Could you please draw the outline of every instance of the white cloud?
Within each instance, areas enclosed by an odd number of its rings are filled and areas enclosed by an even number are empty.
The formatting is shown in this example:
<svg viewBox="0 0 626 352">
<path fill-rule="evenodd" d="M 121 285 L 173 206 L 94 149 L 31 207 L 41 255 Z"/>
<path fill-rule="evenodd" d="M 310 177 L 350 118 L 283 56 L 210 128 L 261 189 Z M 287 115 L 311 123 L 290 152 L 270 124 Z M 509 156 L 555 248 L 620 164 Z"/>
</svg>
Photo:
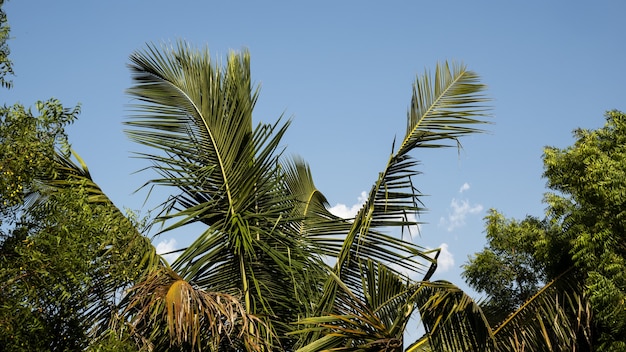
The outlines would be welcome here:
<svg viewBox="0 0 626 352">
<path fill-rule="evenodd" d="M 349 207 L 347 205 L 339 203 L 329 209 L 330 212 L 335 215 L 346 219 L 353 218 L 366 201 L 367 197 L 367 193 L 363 190 L 357 200 L 357 203 Z"/>
<path fill-rule="evenodd" d="M 339 203 L 329 209 L 330 212 L 335 215 L 345 219 L 349 219 L 354 218 L 359 210 L 360 210 L 367 199 L 367 194 L 364 190 L 358 198 L 356 203 L 350 206 L 344 205 L 346 204 Z M 420 223 L 403 229 L 403 234 L 412 236 L 420 233 Z M 406 220 L 412 222 L 416 221 L 416 215 L 410 213 L 406 215 Z"/>
<path fill-rule="evenodd" d="M 177 241 L 173 238 L 168 240 L 164 240 L 158 243 L 156 247 L 156 252 L 159 254 L 167 253 L 173 251 L 177 249 Z M 171 253 L 173 254 L 169 254 L 162 256 L 170 263 L 172 263 L 179 255 L 180 257 L 180 253 Z"/>
<path fill-rule="evenodd" d="M 467 216 L 477 214 L 483 210 L 483 206 L 479 204 L 475 204 L 471 205 L 467 199 L 459 200 L 453 198 L 450 205 L 450 212 L 447 218 L 443 217 L 440 220 L 440 226 L 445 226 L 448 231 L 452 231 L 457 228 L 465 225 L 465 221 Z"/>
<path fill-rule="evenodd" d="M 459 193 L 464 193 L 462 192 L 469 190 L 470 188 L 470 186 L 466 181 L 461 187 L 459 190 Z"/>
</svg>

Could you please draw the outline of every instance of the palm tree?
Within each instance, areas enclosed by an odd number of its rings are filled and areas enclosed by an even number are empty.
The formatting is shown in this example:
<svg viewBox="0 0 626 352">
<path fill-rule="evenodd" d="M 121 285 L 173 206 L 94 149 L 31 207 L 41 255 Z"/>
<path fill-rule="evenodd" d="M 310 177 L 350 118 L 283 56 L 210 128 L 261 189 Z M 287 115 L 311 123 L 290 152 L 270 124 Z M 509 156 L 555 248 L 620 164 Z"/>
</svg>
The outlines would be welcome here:
<svg viewBox="0 0 626 352">
<path fill-rule="evenodd" d="M 230 53 L 224 67 L 214 64 L 207 50 L 198 51 L 181 42 L 174 48 L 160 49 L 152 45 L 130 57 L 134 83 L 127 93 L 136 100 L 126 133 L 132 140 L 153 150 L 139 154 L 151 162 L 158 176 L 146 183 L 175 189 L 174 195 L 164 201 L 155 222 L 164 224 L 162 233 L 200 223 L 204 229 L 171 265 L 155 257 L 153 247 L 136 246 L 141 270 L 117 307 L 95 303 L 91 311 L 103 327 L 129 332 L 141 348 L 152 350 L 287 351 L 402 351 L 407 344 L 407 351 L 474 351 L 535 349 L 541 339 L 551 346 L 564 346 L 579 331 L 561 308 L 565 296 L 568 308 L 584 309 L 585 302 L 574 288 L 556 285 L 569 280 L 561 280 L 532 299 L 522 311 L 493 329 L 477 303 L 450 283 L 429 281 L 436 268 L 438 250 L 427 250 L 405 239 L 402 233 L 418 223 L 415 215 L 425 211 L 415 184 L 418 162 L 410 154 L 420 148 L 459 147 L 459 138 L 479 131 L 488 110 L 479 77 L 463 65 L 443 63 L 416 79 L 407 116 L 407 131 L 396 147 L 395 140 L 386 167 L 375 180 L 365 203 L 354 218 L 344 219 L 329 213 L 327 200 L 315 186 L 309 167 L 300 157 L 284 157 L 280 142 L 290 123 L 280 118 L 274 124 L 253 124 L 252 113 L 260 90 L 251 83 L 249 52 Z M 84 166 L 63 162 L 68 177 L 93 191 L 93 201 L 112 205 L 97 187 Z M 427 334 L 413 344 L 403 341 L 408 321 L 419 312 Z M 103 292 L 116 293 L 120 286 L 101 284 Z M 72 182 L 57 182 L 53 187 L 65 187 Z M 568 322 L 562 330 L 554 322 Z"/>
<path fill-rule="evenodd" d="M 169 221 L 168 231 L 192 223 L 202 223 L 207 229 L 168 267 L 168 279 L 153 275 L 139 285 L 129 307 L 141 306 L 139 317 L 153 316 L 147 309 L 168 310 L 169 332 L 181 342 L 201 344 L 199 313 L 184 312 L 174 298 L 187 302 L 199 299 L 202 293 L 223 294 L 239 298 L 244 311 L 256 319 L 230 325 L 238 338 L 229 339 L 235 349 L 291 349 L 317 342 L 331 330 L 311 326 L 333 314 L 337 318 L 356 313 L 368 316 L 377 327 L 376 341 L 349 338 L 355 348 L 364 344 L 401 346 L 403 329 L 414 308 L 407 310 L 400 320 L 392 312 L 426 291 L 402 272 L 423 272 L 427 281 L 437 261 L 424 249 L 392 233 L 391 228 L 406 228 L 417 224 L 414 215 L 424 210 L 413 180 L 417 163 L 409 154 L 416 148 L 457 146 L 459 137 L 480 131 L 473 127 L 484 122 L 478 119 L 486 114 L 484 88 L 476 75 L 461 65 L 438 65 L 433 79 L 428 74 L 416 81 L 409 110 L 406 136 L 390 156 L 387 166 L 376 181 L 365 204 L 354 219 L 341 219 L 329 213 L 322 193 L 315 188 L 308 165 L 300 159 L 283 157 L 278 145 L 290 122 L 252 125 L 252 113 L 259 91 L 251 82 L 248 53 L 231 53 L 224 68 L 216 67 L 207 51 L 194 51 L 182 42 L 174 50 L 162 52 L 153 46 L 131 56 L 134 84 L 128 93 L 139 102 L 134 106 L 135 113 L 128 122 L 130 139 L 158 151 L 141 155 L 153 163 L 153 168 L 161 176 L 148 183 L 174 187 L 180 193 L 164 202 L 159 221 Z M 346 345 L 346 339 L 333 338 L 332 346 Z M 224 338 L 209 337 L 217 347 Z M 158 330 L 164 327 L 158 324 L 142 323 Z M 336 261 L 332 268 L 325 264 L 329 257 Z M 297 321 L 307 327 L 296 331 Z M 254 333 L 253 339 L 239 339 Z"/>
</svg>

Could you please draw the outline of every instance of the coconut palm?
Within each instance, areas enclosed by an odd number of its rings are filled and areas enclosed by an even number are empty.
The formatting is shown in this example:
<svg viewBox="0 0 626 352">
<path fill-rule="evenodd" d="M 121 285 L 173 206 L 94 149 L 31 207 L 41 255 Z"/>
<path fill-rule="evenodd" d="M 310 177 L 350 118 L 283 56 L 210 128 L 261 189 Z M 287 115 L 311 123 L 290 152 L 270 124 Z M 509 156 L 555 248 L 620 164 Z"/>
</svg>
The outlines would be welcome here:
<svg viewBox="0 0 626 352">
<path fill-rule="evenodd" d="M 310 327 L 294 334 L 297 321 L 306 325 L 314 322 L 311 318 L 357 310 L 374 318 L 377 308 L 389 313 L 404 299 L 415 295 L 415 284 L 400 273 L 415 272 L 430 276 L 436 262 L 426 250 L 395 234 L 389 229 L 416 226 L 415 215 L 423 210 L 414 182 L 417 163 L 409 154 L 415 149 L 458 145 L 458 137 L 477 132 L 478 118 L 485 115 L 483 88 L 476 75 L 461 65 L 439 65 L 432 79 L 428 74 L 416 81 L 409 111 L 406 136 L 390 156 L 387 166 L 376 181 L 364 206 L 354 219 L 341 219 L 329 213 L 322 193 L 316 189 L 307 165 L 300 158 L 284 158 L 279 143 L 290 121 L 253 125 L 252 114 L 259 90 L 251 84 L 249 53 L 230 54 L 224 68 L 216 67 L 207 51 L 197 51 L 180 42 L 174 50 L 162 51 L 153 46 L 130 56 L 134 83 L 128 93 L 137 100 L 127 133 L 132 140 L 157 150 L 141 155 L 153 163 L 152 167 L 160 176 L 148 183 L 173 187 L 179 193 L 165 201 L 159 221 L 168 221 L 166 232 L 193 223 L 202 223 L 206 229 L 171 265 L 171 279 L 144 282 L 139 285 L 141 294 L 128 305 L 135 308 L 141 300 L 141 312 L 153 305 L 158 310 L 164 298 L 166 307 L 177 306 L 172 296 L 187 302 L 198 298 L 191 293 L 210 292 L 239 297 L 242 308 L 258 320 L 229 325 L 238 333 L 229 335 L 234 349 L 292 349 L 320 339 L 326 330 Z M 180 341 L 198 345 L 203 337 L 195 327 L 198 314 L 181 313 L 176 323 L 187 327 L 176 329 Z M 396 291 L 379 307 L 371 307 L 371 295 L 379 292 L 380 280 L 391 280 Z M 406 321 L 398 321 L 392 332 L 399 344 Z M 255 339 L 241 340 L 244 324 Z M 332 268 L 325 263 L 335 260 Z M 179 286 L 185 290 L 173 293 Z M 164 327 L 152 323 L 157 330 Z M 146 301 L 146 294 L 155 299 Z"/>
<path fill-rule="evenodd" d="M 411 156 L 416 150 L 459 146 L 459 138 L 477 132 L 488 112 L 484 88 L 477 75 L 462 65 L 445 63 L 416 79 L 407 116 L 407 129 L 403 140 L 393 144 L 386 166 L 374 181 L 364 205 L 353 219 L 342 219 L 330 213 L 325 196 L 315 186 L 308 164 L 298 157 L 286 157 L 279 144 L 290 123 L 281 117 L 274 123 L 253 123 L 252 114 L 260 90 L 251 81 L 249 52 L 231 53 L 223 67 L 213 62 L 207 50 L 195 50 L 182 41 L 175 48 L 159 48 L 153 45 L 132 55 L 130 67 L 134 82 L 128 93 L 135 101 L 127 132 L 130 139 L 148 148 L 139 155 L 149 161 L 157 175 L 145 185 L 168 187 L 173 195 L 163 201 L 155 222 L 164 225 L 161 233 L 187 230 L 192 223 L 204 228 L 172 264 L 154 258 L 154 248 L 136 247 L 142 270 L 116 307 L 94 303 L 91 313 L 103 327 L 106 322 L 112 331 L 124 330 L 132 335 L 140 347 L 149 350 L 286 351 L 402 351 L 405 345 L 411 351 L 497 350 L 517 338 L 529 320 L 541 321 L 543 326 L 525 337 L 549 336 L 555 341 L 565 341 L 579 330 L 546 328 L 555 306 L 554 291 L 546 290 L 525 307 L 527 313 L 517 315 L 493 330 L 476 302 L 450 283 L 429 281 L 436 268 L 438 251 L 425 249 L 407 239 L 404 233 L 417 224 L 416 215 L 424 211 L 416 181 L 418 161 Z M 113 205 L 103 195 L 83 165 L 61 162 L 67 176 L 93 192 L 93 201 Z M 409 320 L 419 313 L 426 329 L 425 337 L 413 343 L 403 340 Z M 569 307 L 584 307 L 584 302 L 575 295 L 568 295 Z M 102 292 L 119 293 L 120 286 L 102 284 Z M 67 187 L 71 182 L 52 182 L 54 187 Z M 540 320 L 531 314 L 544 309 Z"/>
</svg>

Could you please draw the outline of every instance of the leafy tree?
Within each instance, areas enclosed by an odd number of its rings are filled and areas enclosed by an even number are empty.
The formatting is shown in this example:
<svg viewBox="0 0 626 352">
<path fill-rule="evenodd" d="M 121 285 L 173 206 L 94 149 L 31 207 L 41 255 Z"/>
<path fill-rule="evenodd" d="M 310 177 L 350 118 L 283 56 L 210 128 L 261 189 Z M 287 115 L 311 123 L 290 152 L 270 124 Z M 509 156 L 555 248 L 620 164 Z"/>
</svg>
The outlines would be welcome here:
<svg viewBox="0 0 626 352">
<path fill-rule="evenodd" d="M 98 327 L 97 321 L 107 322 L 105 316 L 92 314 L 94 305 L 115 305 L 114 291 L 129 285 L 143 271 L 138 269 L 142 253 L 152 248 L 148 240 L 138 235 L 133 224 L 106 201 L 90 181 L 88 171 L 75 164 L 56 147 L 65 145 L 64 126 L 74 120 L 79 110 L 63 108 L 57 100 L 36 104 L 41 115 L 36 116 L 19 105 L 3 109 L 0 116 L 0 147 L 2 180 L 0 195 L 3 216 L 0 240 L 0 342 L 10 350 L 73 350 L 86 348 L 92 341 L 91 331 Z M 59 183 L 67 186 L 58 188 Z"/>
<path fill-rule="evenodd" d="M 52 238 L 38 239 L 37 247 L 29 236 L 44 218 L 34 214 L 28 219 L 22 218 L 28 197 L 35 186 L 37 174 L 50 174 L 54 168 L 51 157 L 55 152 L 54 147 L 59 139 L 65 137 L 62 131 L 62 126 L 74 119 L 75 111 L 65 111 L 56 100 L 38 104 L 43 115 L 36 117 L 19 105 L 2 109 L 0 117 L 0 153 L 2 157 L 0 165 L 2 176 L 0 183 L 0 195 L 2 214 L 0 266 L 2 305 L 0 323 L 2 336 L 6 346 L 12 346 L 12 342 L 24 344 L 25 349 L 36 349 L 35 346 L 46 346 L 43 331 L 48 328 L 43 325 L 54 325 L 54 322 L 42 321 L 47 318 L 55 319 L 40 305 L 30 306 L 28 298 L 46 300 L 46 296 L 27 292 L 48 280 L 43 273 L 49 265 L 44 264 L 40 246 L 48 247 Z M 29 332 L 19 331 L 20 328 L 29 329 Z M 34 256 L 24 255 L 26 250 Z M 58 314 L 59 322 L 65 318 Z M 31 279 L 40 281 L 26 283 Z M 79 340 L 73 337 L 72 341 Z"/>
<path fill-rule="evenodd" d="M 109 322 L 116 312 L 117 295 L 144 272 L 143 265 L 157 259 L 150 241 L 137 233 L 135 225 L 116 208 L 91 180 L 88 170 L 77 155 L 78 164 L 72 161 L 65 128 L 77 118 L 79 107 L 68 109 L 55 99 L 36 103 L 36 113 L 19 104 L 0 107 L 0 347 L 12 351 L 59 351 L 84 349 L 88 347 L 98 350 L 122 350 L 124 346 L 135 346 L 123 329 L 109 330 Z M 6 43 L 8 28 L 0 3 L 0 81 L 4 87 L 10 88 L 11 82 L 5 80 L 5 76 L 12 73 Z"/>
<path fill-rule="evenodd" d="M 486 217 L 486 229 L 487 247 L 481 252 L 475 254 L 464 267 L 462 275 L 471 287 L 480 292 L 486 293 L 488 299 L 481 304 L 482 309 L 488 312 L 491 324 L 497 324 L 520 307 L 537 292 L 548 280 L 548 269 L 545 262 L 539 259 L 539 252 L 545 249 L 541 244 L 548 237 L 552 235 L 550 225 L 530 216 L 520 221 L 506 219 L 503 215 L 492 209 Z M 558 273 L 562 272 L 568 266 L 560 266 L 552 271 Z"/>
<path fill-rule="evenodd" d="M 611 111 L 606 114 L 606 124 L 601 128 L 594 130 L 578 129 L 574 131 L 575 143 L 564 149 L 548 147 L 544 150 L 544 174 L 550 192 L 546 193 L 547 215 L 544 219 L 528 217 L 522 221 L 508 220 L 494 210 L 487 217 L 488 246 L 469 261 L 465 268 L 464 276 L 473 287 L 487 294 L 490 302 L 498 302 L 502 288 L 515 288 L 509 297 L 519 297 L 514 306 L 523 305 L 526 297 L 518 294 L 523 291 L 530 292 L 536 290 L 538 280 L 567 280 L 581 289 L 581 293 L 590 305 L 591 335 L 579 336 L 579 340 L 588 340 L 596 351 L 620 351 L 626 349 L 626 314 L 625 297 L 626 283 L 623 269 L 625 262 L 624 193 L 626 189 L 626 115 L 618 111 Z M 538 268 L 539 277 L 527 276 L 528 267 Z M 509 265 L 511 258 L 520 258 L 524 264 L 517 266 Z M 495 266 L 505 264 L 500 276 L 493 275 Z M 495 258 L 491 262 L 484 258 Z"/>
</svg>

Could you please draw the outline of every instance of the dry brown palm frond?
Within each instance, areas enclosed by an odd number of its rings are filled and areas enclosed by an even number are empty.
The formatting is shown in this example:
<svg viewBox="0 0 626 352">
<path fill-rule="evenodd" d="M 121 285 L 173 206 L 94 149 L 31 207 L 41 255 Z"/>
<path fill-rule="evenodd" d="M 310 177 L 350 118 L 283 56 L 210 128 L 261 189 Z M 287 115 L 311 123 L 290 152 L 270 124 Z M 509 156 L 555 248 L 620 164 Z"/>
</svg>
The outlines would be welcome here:
<svg viewBox="0 0 626 352">
<path fill-rule="evenodd" d="M 266 331 L 258 327 L 264 324 L 258 317 L 248 314 L 238 298 L 232 295 L 216 292 L 207 292 L 186 281 L 169 268 L 164 267 L 150 274 L 144 281 L 133 288 L 129 293 L 129 299 L 126 312 L 132 315 L 132 324 L 137 335 L 151 339 L 157 336 L 163 336 L 161 329 L 166 329 L 169 336 L 169 343 L 194 350 L 199 350 L 207 346 L 217 347 L 224 344 L 245 345 L 247 350 L 255 351 L 263 349 L 264 336 L 257 336 L 259 331 Z M 152 341 L 157 347 L 166 341 Z"/>
</svg>

